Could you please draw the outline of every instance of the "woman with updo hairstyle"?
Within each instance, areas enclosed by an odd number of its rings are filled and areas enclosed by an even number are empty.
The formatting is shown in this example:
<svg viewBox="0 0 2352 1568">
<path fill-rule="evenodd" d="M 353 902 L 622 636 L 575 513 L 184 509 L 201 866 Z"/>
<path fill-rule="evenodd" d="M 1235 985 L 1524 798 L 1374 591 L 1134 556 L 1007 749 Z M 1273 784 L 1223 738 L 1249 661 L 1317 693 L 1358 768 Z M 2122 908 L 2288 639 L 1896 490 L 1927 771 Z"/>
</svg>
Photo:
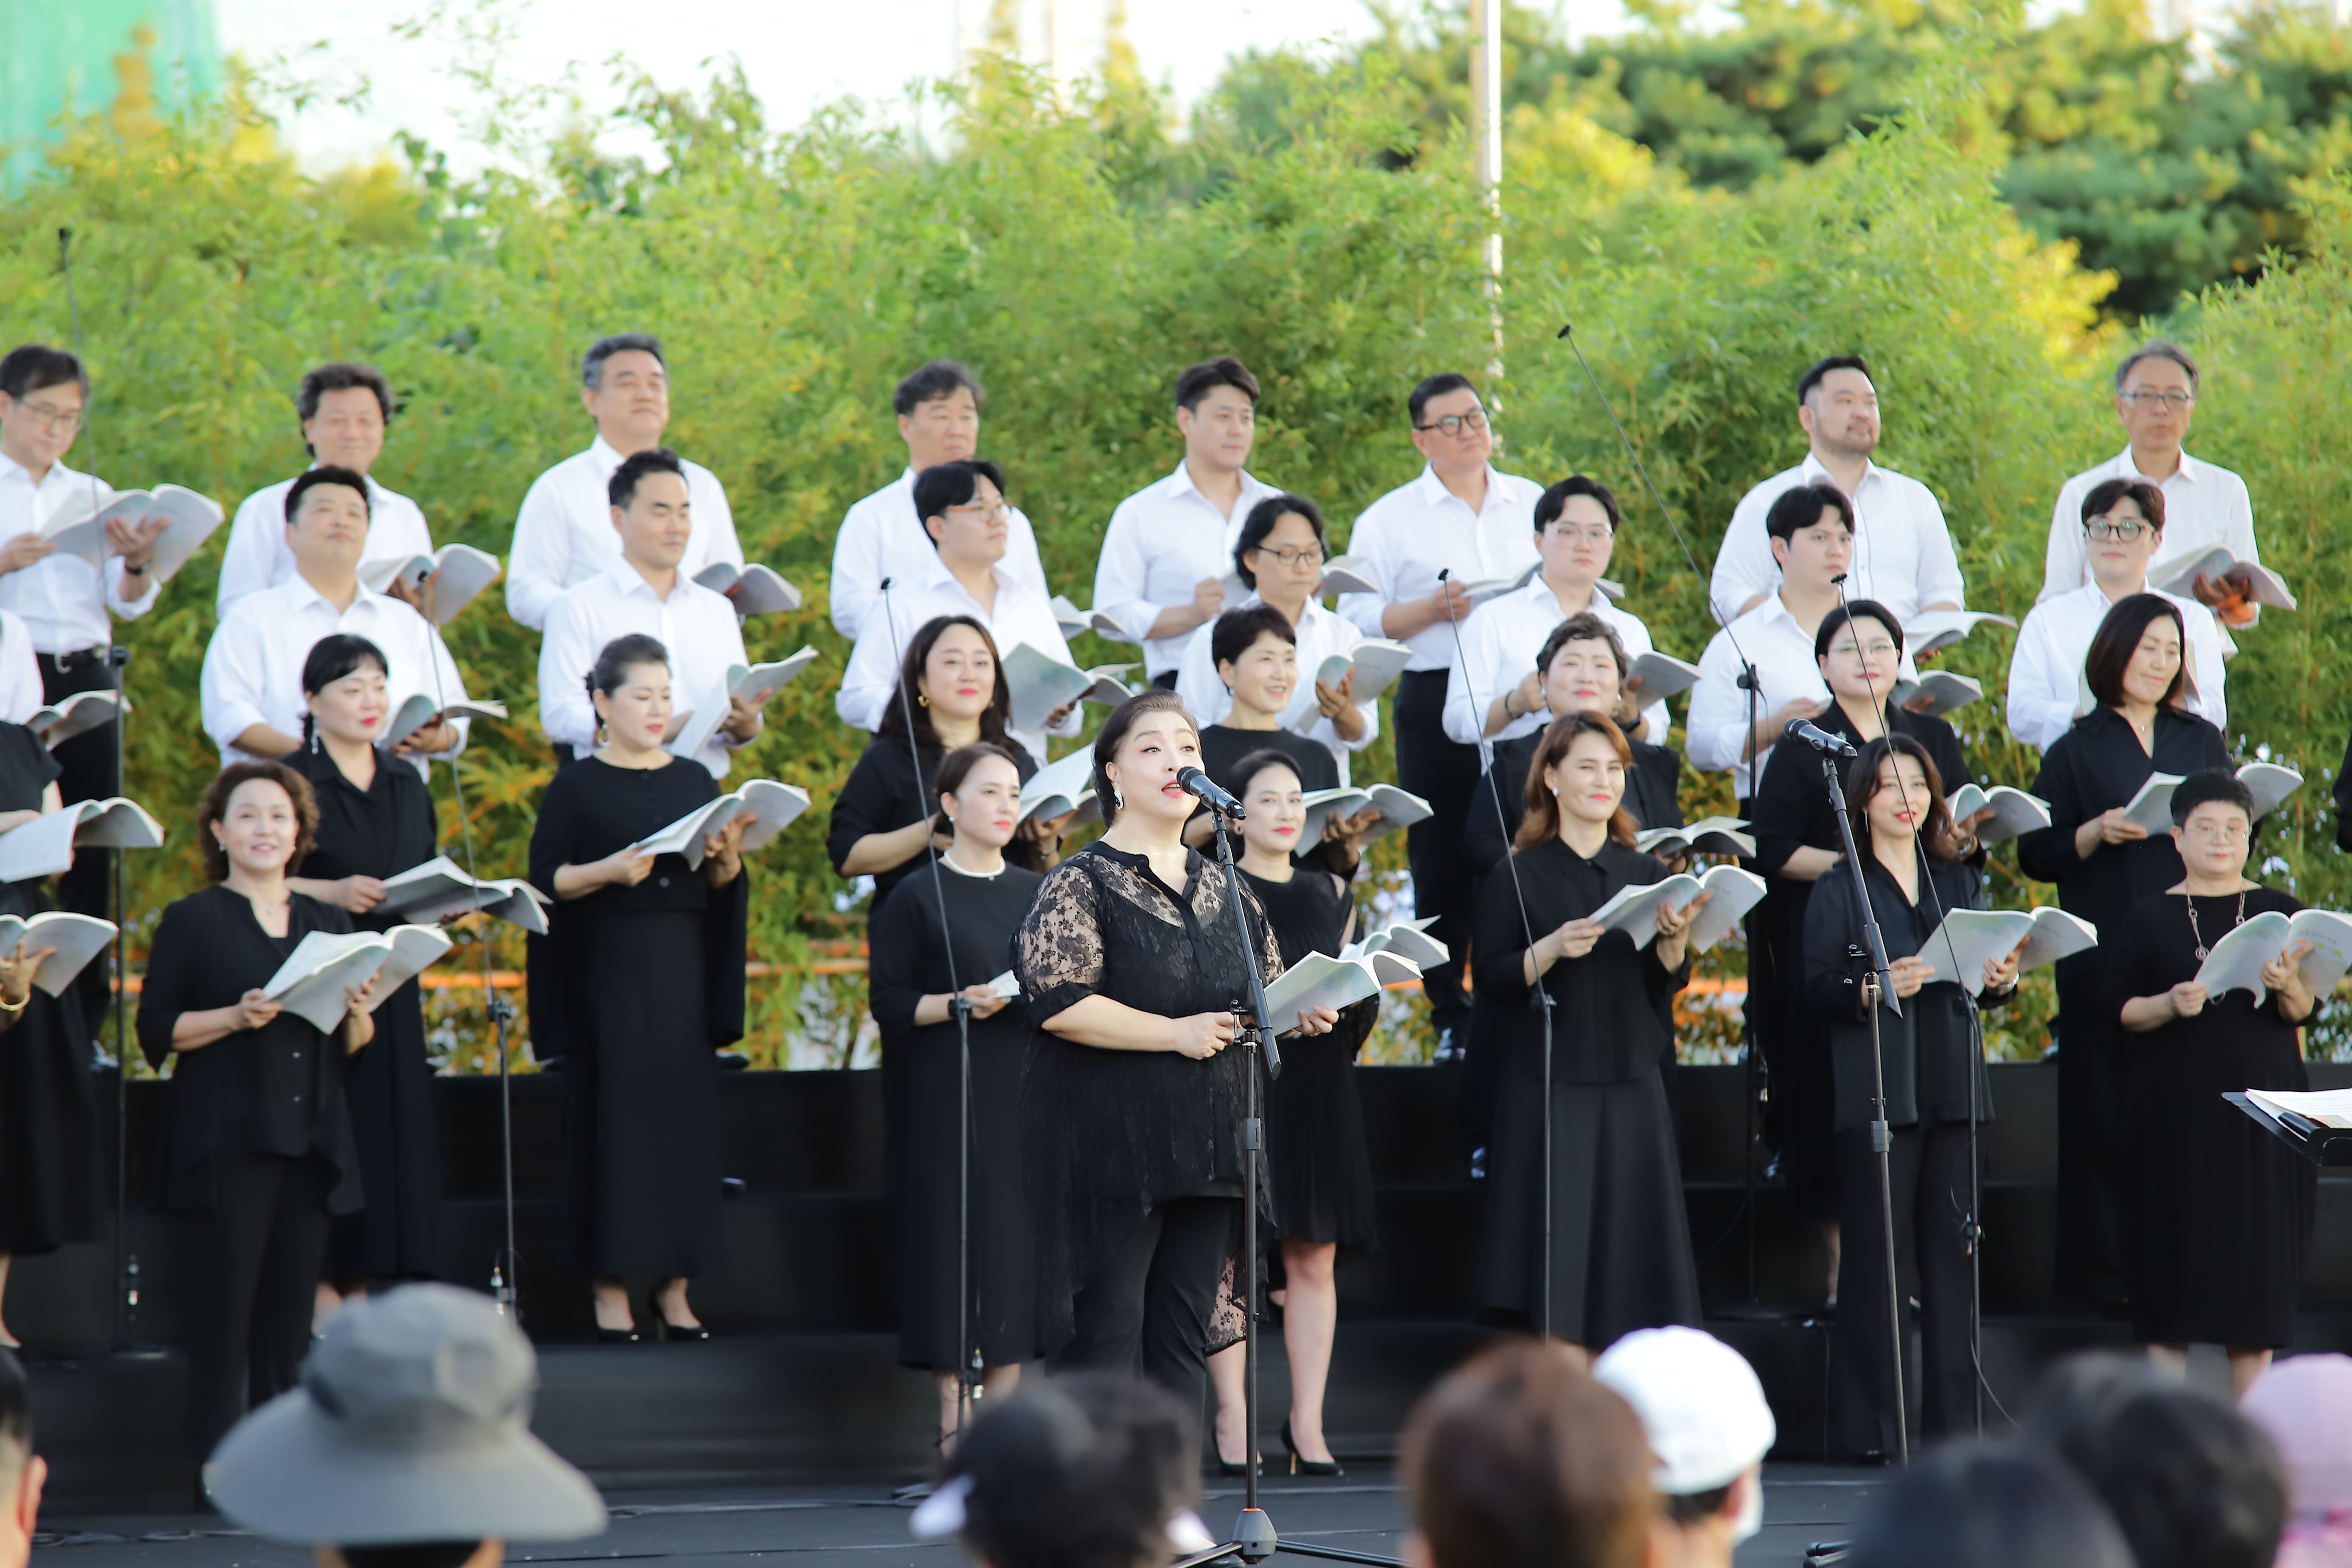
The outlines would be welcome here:
<svg viewBox="0 0 2352 1568">
<path fill-rule="evenodd" d="M 1037 1265 L 1039 1348 L 1062 1367 L 1139 1370 L 1198 1406 L 1207 1355 L 1241 1337 L 1241 1308 L 1220 1286 L 1239 1277 L 1244 1168 L 1242 1140 L 1252 1055 L 1234 1044 L 1237 1016 L 1251 1009 L 1253 958 L 1269 983 L 1283 971 L 1282 955 L 1247 888 L 1182 841 L 1194 800 L 1177 781 L 1181 770 L 1200 765 L 1199 729 L 1175 693 L 1154 690 L 1128 700 L 1108 716 L 1094 743 L 1095 781 L 1108 828 L 1048 876 L 1015 943 L 1015 970 L 1037 1037 L 1024 1080 L 1022 1123 Z M 1277 1032 L 1328 1033 L 1337 1014 L 1321 1008 L 1271 1022 Z M 1255 953 L 1243 951 L 1234 918 L 1236 899 L 1249 915 Z M 1264 1163 L 1255 1201 L 1272 1216 Z"/>
<path fill-rule="evenodd" d="M 1604 715 L 1577 711 L 1551 721 L 1530 763 L 1524 816 L 1510 859 L 1485 880 L 1474 941 L 1475 989 L 1498 1000 L 1498 1084 L 1480 1298 L 1490 1311 L 1594 1352 L 1635 1329 L 1699 1323 L 1700 1302 L 1684 1207 L 1676 1142 L 1661 1069 L 1675 1055 L 1674 997 L 1689 981 L 1686 931 L 1696 903 L 1679 911 L 1659 905 L 1644 943 L 1591 917 L 1623 889 L 1664 880 L 1665 866 L 1633 847 L 1634 826 L 1622 806 L 1630 752 L 1620 730 Z M 1551 1125 L 1549 1324 L 1542 1324 L 1545 1250 L 1543 1155 L 1545 1118 Z M 1549 1105 L 1543 1103 L 1545 1014 L 1532 993 L 1540 984 L 1553 999 Z"/>
<path fill-rule="evenodd" d="M 306 706 L 302 746 L 284 761 L 310 784 L 319 816 L 314 841 L 288 880 L 294 890 L 346 911 L 355 929 L 386 931 L 401 919 L 381 913 L 386 879 L 436 858 L 437 827 L 428 783 L 414 767 L 381 744 L 392 706 L 385 655 L 369 639 L 339 632 L 313 644 L 301 674 Z M 366 1195 L 365 1207 L 338 1222 L 329 1245 L 325 1279 L 345 1294 L 382 1283 L 434 1276 L 439 1268 L 441 1173 L 419 983 L 414 977 L 376 1004 L 376 1041 L 353 1061 L 346 1088 Z"/>
<path fill-rule="evenodd" d="M 189 1325 L 188 1453 L 204 1457 L 246 1411 L 297 1384 L 307 1350 L 331 1216 L 355 1212 L 364 1196 L 345 1089 L 348 1058 L 373 1038 L 373 984 L 347 993 L 341 1024 L 325 1032 L 266 996 L 263 990 L 309 934 L 352 930 L 345 910 L 293 889 L 285 871 L 310 853 L 319 816 L 309 781 L 279 762 L 244 762 L 228 765 L 209 784 L 196 810 L 205 870 L 215 885 L 167 906 L 152 940 L 136 1021 L 140 1043 L 151 1068 L 170 1066 L 155 1170 L 161 1207 L 186 1217 Z"/>
<path fill-rule="evenodd" d="M 587 679 L 597 719 L 597 749 L 553 776 L 542 799 L 531 842 L 529 881 L 555 900 L 550 916 L 551 963 L 535 972 L 532 1016 L 534 1054 L 563 1060 L 572 1240 L 578 1261 L 593 1274 L 597 1336 L 609 1343 L 638 1341 L 626 1280 L 649 1279 L 650 1333 L 670 1339 L 708 1339 L 687 1298 L 687 1282 L 716 1263 L 722 1172 L 717 1125 L 717 1051 L 743 1035 L 747 889 L 740 852 L 745 816 L 705 837 L 698 870 L 680 854 L 656 855 L 632 847 L 719 797 L 709 771 L 663 749 L 673 711 L 672 675 L 663 644 L 641 634 L 608 642 Z"/>
</svg>

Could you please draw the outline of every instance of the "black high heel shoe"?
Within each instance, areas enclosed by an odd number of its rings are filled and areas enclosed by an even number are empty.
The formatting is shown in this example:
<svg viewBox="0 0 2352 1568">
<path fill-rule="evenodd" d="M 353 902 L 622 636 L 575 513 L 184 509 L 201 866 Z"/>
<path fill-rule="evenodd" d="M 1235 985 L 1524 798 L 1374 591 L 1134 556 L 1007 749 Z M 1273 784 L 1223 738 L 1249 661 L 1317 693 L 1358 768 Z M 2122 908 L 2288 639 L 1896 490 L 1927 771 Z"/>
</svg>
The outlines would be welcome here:
<svg viewBox="0 0 2352 1568">
<path fill-rule="evenodd" d="M 1300 1475 L 1318 1478 L 1333 1479 L 1344 1477 L 1345 1471 L 1336 1459 L 1322 1461 L 1308 1459 L 1300 1455 L 1293 1437 L 1289 1420 L 1286 1416 L 1280 1430 L 1280 1439 L 1290 1457 L 1290 1473 L 1295 1476 Z"/>
<path fill-rule="evenodd" d="M 641 1342 L 642 1336 L 635 1327 L 625 1329 L 610 1329 L 600 1325 L 594 1330 L 598 1342 L 610 1344 L 636 1343 Z"/>
<path fill-rule="evenodd" d="M 668 1320 L 660 1304 L 660 1286 L 649 1289 L 646 1304 L 655 1339 L 677 1342 L 707 1342 L 711 1337 L 708 1328 L 698 1324 L 691 1326 L 675 1323 Z"/>
</svg>

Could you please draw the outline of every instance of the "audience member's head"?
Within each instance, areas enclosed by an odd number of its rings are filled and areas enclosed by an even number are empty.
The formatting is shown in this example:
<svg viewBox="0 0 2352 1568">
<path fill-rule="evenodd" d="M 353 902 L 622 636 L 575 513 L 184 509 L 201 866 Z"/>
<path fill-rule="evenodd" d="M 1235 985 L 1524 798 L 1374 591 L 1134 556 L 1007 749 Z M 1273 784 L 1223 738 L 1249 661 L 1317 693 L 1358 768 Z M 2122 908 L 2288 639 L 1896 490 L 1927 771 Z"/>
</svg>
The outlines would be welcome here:
<svg viewBox="0 0 2352 1568">
<path fill-rule="evenodd" d="M 1648 1445 L 1639 1418 L 1623 1398 L 1583 1372 L 1569 1348 L 1535 1340 L 1511 1340 L 1486 1350 L 1441 1382 L 1416 1407 L 1404 1434 L 1402 1463 L 1418 1527 L 1407 1554 L 1430 1568 L 1663 1568 L 1663 1546 L 1653 1528 L 1659 1510 Z"/>
<path fill-rule="evenodd" d="M 47 1472 L 46 1462 L 32 1451 L 33 1434 L 28 1386 L 22 1365 L 15 1352 L 0 1348 L 0 1568 L 26 1568 Z"/>
<path fill-rule="evenodd" d="M 2025 1447 L 1962 1442 L 1932 1451 L 1873 1495 L 1859 1523 L 1850 1561 L 1853 1568 L 2135 1568 L 2131 1551 L 2100 1499 L 2074 1473 Z"/>
<path fill-rule="evenodd" d="M 2270 1568 L 2288 1510 L 2286 1474 L 2271 1439 L 2231 1405 L 2186 1386 L 2142 1358 L 2106 1353 L 2077 1356 L 2063 1363 L 2047 1378 L 2025 1429 L 2028 1437 L 2063 1458 L 2102 1499 L 2124 1533 L 2138 1568 Z"/>
<path fill-rule="evenodd" d="M 1071 1374 L 1024 1387 L 1000 1405 L 992 1399 L 959 1442 L 941 1483 L 913 1516 L 913 1530 L 922 1537 L 960 1536 L 971 1555 L 988 1568 L 1151 1568 L 1216 1543 L 1197 1515 L 1200 1438 L 1194 1420 L 1168 1391 L 1133 1377 L 1100 1373 Z"/>
<path fill-rule="evenodd" d="M 419 1283 L 352 1303 L 332 1317 L 306 1363 L 302 1384 L 249 1415 L 224 1438 L 205 1468 L 205 1488 L 226 1517 L 265 1537 L 313 1543 L 322 1568 L 488 1568 L 502 1560 L 505 1542 L 572 1540 L 600 1532 L 605 1526 L 605 1509 L 593 1486 L 528 1430 L 537 1368 L 530 1342 L 487 1298 L 452 1287 Z"/>
<path fill-rule="evenodd" d="M 1671 1327 L 1641 1331 L 1620 1339 L 1595 1362 L 1592 1375 L 1629 1402 L 1643 1424 L 1654 1465 L 1651 1479 L 1661 1499 L 1669 1542 L 1682 1568 L 1727 1568 L 1735 1546 L 1757 1533 L 1763 1519 L 1762 1461 L 1777 1437 L 1776 1425 L 1759 1381 L 1747 1361 L 1729 1346 L 1696 1328 Z"/>
<path fill-rule="evenodd" d="M 2240 1409 L 2268 1435 L 2279 1451 L 2289 1478 L 2291 1511 L 2277 1561 L 2278 1568 L 2344 1568 L 2352 1563 L 2352 1356 L 2327 1354 L 2298 1356 L 2275 1363 L 2252 1385 Z"/>
</svg>

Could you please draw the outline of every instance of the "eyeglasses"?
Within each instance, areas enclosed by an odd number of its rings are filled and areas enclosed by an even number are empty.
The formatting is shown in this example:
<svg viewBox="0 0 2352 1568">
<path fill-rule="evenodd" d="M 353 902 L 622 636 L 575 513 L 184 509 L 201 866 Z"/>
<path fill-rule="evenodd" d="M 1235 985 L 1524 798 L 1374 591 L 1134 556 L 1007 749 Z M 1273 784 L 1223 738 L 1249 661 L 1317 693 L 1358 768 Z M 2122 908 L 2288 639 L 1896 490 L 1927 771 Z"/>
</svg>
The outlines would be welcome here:
<svg viewBox="0 0 2352 1568">
<path fill-rule="evenodd" d="M 1465 429 L 1482 432 L 1488 428 L 1488 417 L 1483 410 L 1474 410 L 1464 415 L 1444 416 L 1414 428 L 1420 431 L 1441 430 L 1449 437 L 1459 437 Z"/>
<path fill-rule="evenodd" d="M 2187 410 L 2195 401 L 2194 393 L 2179 390 L 2155 391 L 2144 390 L 2121 395 L 2121 400 L 2143 411 L 2153 411 L 2159 408 L 2177 413 Z"/>
<path fill-rule="evenodd" d="M 78 427 L 83 417 L 83 411 L 79 408 L 60 408 L 47 405 L 21 401 L 18 405 L 34 422 L 52 429 L 72 429 Z"/>
<path fill-rule="evenodd" d="M 2086 534 L 2091 538 L 2126 542 L 2135 542 L 2145 533 L 2152 534 L 2158 531 L 2153 526 L 2139 519 L 2127 518 L 2118 519 L 2108 514 L 2086 520 L 2084 526 Z"/>
<path fill-rule="evenodd" d="M 1000 500 L 990 504 L 970 503 L 945 508 L 946 515 L 971 518 L 985 521 L 999 520 L 1006 514 L 1007 507 Z"/>
<path fill-rule="evenodd" d="M 2242 843 L 2250 841 L 2251 826 L 2243 822 L 2226 821 L 2191 824 L 2184 826 L 2183 832 L 2191 838 L 2212 843 Z"/>
<path fill-rule="evenodd" d="M 1868 643 L 1857 645 L 1848 640 L 1833 647 L 1830 651 L 1832 655 L 1849 653 L 1861 657 L 1881 658 L 1894 655 L 1896 651 L 1895 645 L 1889 639 L 1874 639 Z"/>
<path fill-rule="evenodd" d="M 1555 522 L 1546 526 L 1544 532 L 1555 538 L 1570 542 L 1581 542 L 1596 547 L 1607 544 L 1613 536 L 1613 528 L 1604 524 L 1587 527 L 1581 527 L 1562 522 Z"/>
<path fill-rule="evenodd" d="M 1270 560 L 1286 568 L 1306 565 L 1319 566 L 1326 559 L 1323 550 L 1318 547 L 1307 547 L 1287 551 L 1278 551 L 1257 545 L 1251 552 L 1262 560 Z"/>
</svg>

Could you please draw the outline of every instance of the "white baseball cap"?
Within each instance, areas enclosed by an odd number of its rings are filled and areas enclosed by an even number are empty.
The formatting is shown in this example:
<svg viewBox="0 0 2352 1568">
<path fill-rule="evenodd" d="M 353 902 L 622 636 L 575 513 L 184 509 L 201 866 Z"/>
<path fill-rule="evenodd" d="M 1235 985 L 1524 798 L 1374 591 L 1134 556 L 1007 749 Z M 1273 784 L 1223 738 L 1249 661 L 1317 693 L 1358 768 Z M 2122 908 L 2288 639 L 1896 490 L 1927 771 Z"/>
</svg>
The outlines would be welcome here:
<svg viewBox="0 0 2352 1568">
<path fill-rule="evenodd" d="M 1593 1376 L 1624 1398 L 1640 1416 L 1657 1464 L 1652 1479 L 1658 1491 L 1671 1495 L 1690 1495 L 1727 1486 L 1759 1462 L 1776 1441 L 1776 1424 L 1758 1378 L 1748 1362 L 1733 1348 L 1698 1329 L 1676 1326 L 1638 1331 L 1617 1341 L 1594 1363 Z"/>
</svg>

